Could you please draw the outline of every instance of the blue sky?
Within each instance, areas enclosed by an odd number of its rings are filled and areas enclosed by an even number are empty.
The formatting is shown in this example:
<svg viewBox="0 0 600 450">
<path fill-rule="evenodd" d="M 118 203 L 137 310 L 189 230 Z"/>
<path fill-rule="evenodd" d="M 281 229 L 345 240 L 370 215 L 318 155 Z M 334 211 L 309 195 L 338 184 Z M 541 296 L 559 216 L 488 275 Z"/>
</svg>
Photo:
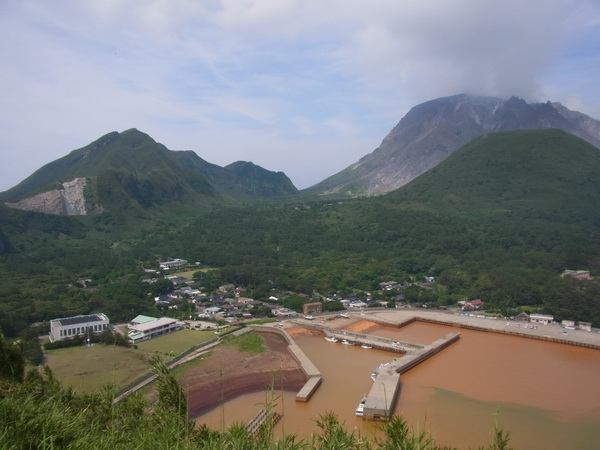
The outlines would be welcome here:
<svg viewBox="0 0 600 450">
<path fill-rule="evenodd" d="M 173 150 L 193 150 L 207 161 L 223 166 L 241 159 L 287 174 L 298 188 L 305 188 L 336 173 L 373 150 L 412 106 L 435 98 L 464 92 L 506 98 L 517 95 L 529 101 L 557 101 L 600 120 L 600 4 L 595 0 L 416 0 L 27 0 L 1 0 L 0 7 L 0 191 L 7 190 L 44 165 L 110 132 L 138 128 Z"/>
</svg>

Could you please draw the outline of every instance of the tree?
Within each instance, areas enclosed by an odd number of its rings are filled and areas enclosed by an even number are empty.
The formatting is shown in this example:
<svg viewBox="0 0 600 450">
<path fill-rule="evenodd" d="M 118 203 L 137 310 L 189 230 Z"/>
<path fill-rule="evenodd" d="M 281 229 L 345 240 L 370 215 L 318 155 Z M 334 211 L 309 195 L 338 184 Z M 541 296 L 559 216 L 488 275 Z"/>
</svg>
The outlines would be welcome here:
<svg viewBox="0 0 600 450">
<path fill-rule="evenodd" d="M 23 348 L 20 342 L 8 342 L 0 332 L 0 379 L 6 379 L 10 381 L 14 381 L 23 382 L 25 363 L 23 352 Z"/>
</svg>

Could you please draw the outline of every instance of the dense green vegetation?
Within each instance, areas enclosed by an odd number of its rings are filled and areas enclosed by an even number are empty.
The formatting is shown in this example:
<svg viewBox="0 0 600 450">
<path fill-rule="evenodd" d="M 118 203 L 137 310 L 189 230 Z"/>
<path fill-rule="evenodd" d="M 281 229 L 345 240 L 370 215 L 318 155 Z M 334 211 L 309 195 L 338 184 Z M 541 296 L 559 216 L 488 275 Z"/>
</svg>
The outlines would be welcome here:
<svg viewBox="0 0 600 450">
<path fill-rule="evenodd" d="M 600 326 L 600 285 L 594 281 L 583 281 L 559 277 L 564 269 L 586 269 L 596 275 L 600 266 L 600 178 L 600 151 L 579 139 L 557 130 L 504 132 L 480 137 L 404 188 L 384 196 L 334 202 L 313 201 L 240 205 L 225 204 L 192 212 L 186 207 L 178 214 L 173 203 L 168 212 L 153 208 L 154 220 L 111 211 L 89 217 L 61 217 L 11 210 L 0 205 L 0 227 L 12 250 L 0 255 L 0 327 L 6 335 L 15 336 L 30 323 L 76 314 L 103 311 L 115 322 L 125 321 L 137 314 L 164 314 L 157 310 L 151 297 L 170 287 L 165 283 L 147 285 L 143 268 L 156 268 L 158 260 L 174 255 L 216 269 L 195 274 L 207 293 L 228 282 L 248 289 L 245 295 L 261 301 L 287 291 L 306 294 L 371 293 L 373 298 L 394 301 L 402 294 L 404 302 L 437 307 L 455 304 L 459 300 L 481 298 L 489 308 L 507 316 L 523 309 L 554 314 L 556 318 L 589 321 Z M 380 292 L 379 282 L 392 280 L 406 285 L 398 292 Z M 418 286 L 425 276 L 436 277 L 428 290 Z M 298 310 L 304 300 L 290 296 L 288 306 Z"/>
</svg>

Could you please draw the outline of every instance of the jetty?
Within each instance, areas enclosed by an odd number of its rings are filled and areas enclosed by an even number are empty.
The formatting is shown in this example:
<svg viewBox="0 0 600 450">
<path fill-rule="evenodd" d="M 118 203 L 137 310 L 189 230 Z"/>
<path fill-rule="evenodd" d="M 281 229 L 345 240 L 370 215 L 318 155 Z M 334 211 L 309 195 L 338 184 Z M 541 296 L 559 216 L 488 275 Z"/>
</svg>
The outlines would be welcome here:
<svg viewBox="0 0 600 450">
<path fill-rule="evenodd" d="M 288 349 L 299 364 L 304 374 L 307 378 L 307 382 L 296 395 L 296 402 L 307 402 L 320 385 L 322 381 L 322 374 L 284 329 L 275 326 L 265 325 L 258 325 L 252 324 L 250 328 L 257 331 L 277 333 L 285 338 L 288 344 Z"/>
<path fill-rule="evenodd" d="M 246 426 L 249 433 L 253 435 L 257 435 L 261 430 L 266 423 L 267 425 L 269 418 L 271 421 L 272 426 L 276 425 L 279 421 L 281 419 L 282 415 L 274 411 L 269 411 L 263 408 L 250 420 Z"/>
<path fill-rule="evenodd" d="M 363 412 L 363 419 L 368 420 L 384 420 L 391 417 L 400 386 L 400 375 L 436 354 L 448 346 L 460 339 L 460 333 L 450 333 L 429 345 L 423 346 L 420 350 L 411 352 L 384 365 L 380 366 L 372 387 L 366 399 Z"/>
</svg>

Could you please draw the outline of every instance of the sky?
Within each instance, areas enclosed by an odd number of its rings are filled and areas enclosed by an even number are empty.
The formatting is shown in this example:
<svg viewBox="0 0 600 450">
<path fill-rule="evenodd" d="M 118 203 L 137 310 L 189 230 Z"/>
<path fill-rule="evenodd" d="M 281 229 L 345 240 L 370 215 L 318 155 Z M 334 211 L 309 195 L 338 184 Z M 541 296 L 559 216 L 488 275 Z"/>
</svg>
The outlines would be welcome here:
<svg viewBox="0 0 600 450">
<path fill-rule="evenodd" d="M 269 170 L 285 172 L 298 189 L 306 188 L 336 173 L 375 149 L 412 106 L 432 99 L 462 93 L 508 98 L 515 95 L 530 101 L 555 101 L 600 120 L 600 2 L 596 0 L 69 0 L 0 0 L 0 192 L 11 188 L 44 165 L 111 132 L 137 128 L 172 150 L 192 150 L 205 160 L 223 166 L 239 160 L 251 161 Z"/>
</svg>

